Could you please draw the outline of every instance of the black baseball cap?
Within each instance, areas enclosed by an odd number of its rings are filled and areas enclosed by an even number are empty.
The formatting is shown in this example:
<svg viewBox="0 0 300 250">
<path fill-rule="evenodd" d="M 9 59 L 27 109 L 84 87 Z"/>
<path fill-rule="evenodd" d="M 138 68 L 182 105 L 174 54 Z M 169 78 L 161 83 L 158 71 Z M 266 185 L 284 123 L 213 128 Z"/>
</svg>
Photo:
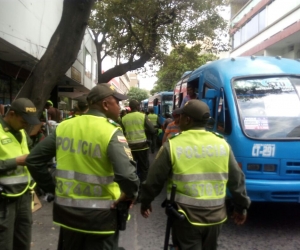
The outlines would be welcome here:
<svg viewBox="0 0 300 250">
<path fill-rule="evenodd" d="M 10 110 L 13 110 L 19 114 L 20 114 L 23 119 L 30 125 L 36 125 L 41 123 L 37 116 L 38 114 L 35 106 L 32 101 L 26 98 L 19 98 L 17 99 L 11 103 Z"/>
<path fill-rule="evenodd" d="M 208 105 L 204 102 L 197 99 L 193 99 L 186 102 L 184 106 L 181 108 L 176 110 L 176 114 L 185 114 L 190 117 L 194 119 L 196 121 L 202 121 L 207 120 L 210 116 L 210 111 Z"/>
<path fill-rule="evenodd" d="M 119 100 L 125 100 L 129 98 L 125 95 L 118 93 L 113 86 L 106 83 L 101 83 L 96 86 L 92 88 L 87 97 L 87 100 L 89 104 L 92 104 L 97 102 L 109 96 L 112 96 Z"/>
</svg>

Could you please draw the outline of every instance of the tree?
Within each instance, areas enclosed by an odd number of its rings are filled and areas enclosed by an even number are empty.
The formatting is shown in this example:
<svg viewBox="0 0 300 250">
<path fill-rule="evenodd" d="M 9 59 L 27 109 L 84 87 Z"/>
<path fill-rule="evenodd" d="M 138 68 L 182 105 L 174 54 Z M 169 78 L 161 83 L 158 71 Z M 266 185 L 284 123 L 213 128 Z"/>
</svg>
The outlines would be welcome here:
<svg viewBox="0 0 300 250">
<path fill-rule="evenodd" d="M 21 90 L 18 97 L 26 97 L 32 100 L 38 109 L 40 111 L 41 111 L 52 90 L 56 85 L 59 78 L 64 76 L 66 72 L 72 65 L 76 59 L 87 25 L 91 10 L 95 0 L 64 0 L 62 16 L 58 26 L 51 38 L 49 44 L 45 53 L 37 64 L 30 77 Z"/>
<path fill-rule="evenodd" d="M 143 100 L 148 98 L 149 96 L 148 92 L 145 90 L 139 88 L 133 87 L 132 87 L 127 94 L 127 95 L 129 98 L 129 100 L 133 100 L 134 99 L 140 102 Z"/>
<path fill-rule="evenodd" d="M 164 63 L 161 67 L 157 74 L 158 79 L 154 88 L 149 92 L 152 94 L 161 91 L 165 91 L 169 90 L 173 91 L 175 85 L 180 79 L 183 74 L 187 71 L 191 71 L 199 67 L 209 61 L 216 60 L 217 58 L 214 54 L 198 54 L 201 50 L 200 44 L 190 48 L 188 48 L 183 44 L 178 46 L 172 50 L 169 56 L 165 56 Z"/>
<path fill-rule="evenodd" d="M 228 0 L 145 0 L 141 1 L 125 0 L 102 0 L 101 2 L 97 2 L 91 16 L 89 25 L 95 38 L 95 43 L 97 48 L 98 64 L 98 83 L 107 82 L 113 78 L 144 66 L 146 62 L 151 60 L 158 63 L 163 60 L 169 46 L 175 47 L 179 44 L 184 43 L 197 43 L 209 36 L 214 42 L 211 50 L 223 50 L 223 45 L 218 38 L 226 32 L 227 24 L 219 14 L 219 10 Z M 104 72 L 102 63 L 108 55 L 116 59 L 115 66 Z"/>
</svg>

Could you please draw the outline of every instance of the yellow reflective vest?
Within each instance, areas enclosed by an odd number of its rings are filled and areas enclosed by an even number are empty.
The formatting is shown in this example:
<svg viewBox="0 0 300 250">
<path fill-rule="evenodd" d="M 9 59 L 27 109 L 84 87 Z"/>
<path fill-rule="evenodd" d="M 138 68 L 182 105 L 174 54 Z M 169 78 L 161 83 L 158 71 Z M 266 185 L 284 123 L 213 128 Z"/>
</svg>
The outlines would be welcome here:
<svg viewBox="0 0 300 250">
<path fill-rule="evenodd" d="M 16 197 L 24 194 L 29 188 L 33 188 L 30 185 L 31 181 L 31 177 L 28 170 L 26 166 L 16 166 L 18 167 L 14 170 L 7 171 L 5 175 L 1 174 L 0 177 L 0 185 L 3 185 L 5 188 L 5 193 L 1 193 L 8 197 Z M 3 160 L 11 159 L 25 154 L 29 154 L 28 144 L 27 143 L 27 139 L 24 130 L 20 131 L 22 135 L 22 140 L 20 144 L 12 133 L 5 131 L 0 123 L 0 138 L 1 142 L 0 151 L 0 159 Z"/>
<path fill-rule="evenodd" d="M 128 144 L 133 144 L 145 142 L 147 141 L 144 123 L 145 125 L 145 115 L 139 112 L 133 112 L 126 115 L 122 118 L 122 123 L 125 128 L 126 136 L 126 137 Z M 150 147 L 145 147 L 146 150 Z"/>
<path fill-rule="evenodd" d="M 104 218 L 99 218 L 99 211 L 107 210 L 108 218 L 114 219 L 115 214 L 110 214 L 110 207 L 114 201 L 120 197 L 120 189 L 117 183 L 114 182 L 114 176 L 113 167 L 107 155 L 107 147 L 115 131 L 120 128 L 111 120 L 101 117 L 89 115 L 83 115 L 74 119 L 70 119 L 60 124 L 56 130 L 57 165 L 56 174 L 56 193 L 54 214 L 54 222 L 61 226 L 72 230 L 86 233 L 101 234 L 111 234 L 115 232 L 115 223 L 111 223 L 103 229 L 103 222 Z"/>
<path fill-rule="evenodd" d="M 151 122 L 153 125 L 154 126 L 158 125 L 157 124 L 157 122 L 158 116 L 155 114 L 150 114 L 149 113 L 148 118 Z"/>
<path fill-rule="evenodd" d="M 189 130 L 183 132 L 179 135 L 169 140 L 173 174 L 168 184 L 168 196 L 170 193 L 172 184 L 176 184 L 177 188 L 175 200 L 177 203 L 189 206 L 198 207 L 203 211 L 203 217 L 195 221 L 194 218 L 189 218 L 183 209 L 179 209 L 186 217 L 191 224 L 198 226 L 208 226 L 222 223 L 226 220 L 226 216 L 221 218 L 217 211 L 225 205 L 226 185 L 228 178 L 229 147 L 224 139 L 204 130 Z M 213 221 L 207 222 L 205 216 L 208 212 L 216 214 Z"/>
</svg>

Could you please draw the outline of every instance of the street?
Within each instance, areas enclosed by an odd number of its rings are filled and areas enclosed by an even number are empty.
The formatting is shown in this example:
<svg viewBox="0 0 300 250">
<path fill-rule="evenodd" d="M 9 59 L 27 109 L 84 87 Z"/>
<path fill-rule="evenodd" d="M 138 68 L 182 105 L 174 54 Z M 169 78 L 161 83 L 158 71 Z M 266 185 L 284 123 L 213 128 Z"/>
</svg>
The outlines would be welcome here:
<svg viewBox="0 0 300 250">
<path fill-rule="evenodd" d="M 229 217 L 222 229 L 219 239 L 219 249 L 222 250 L 266 250 L 270 249 L 275 250 L 293 250 L 300 249 L 300 204 L 278 203 L 256 203 L 251 205 L 248 215 L 249 215 L 245 225 L 241 226 L 235 226 Z M 165 199 L 164 190 L 152 204 L 153 212 L 149 218 L 145 219 L 140 215 L 139 204 L 135 205 L 130 212 L 131 218 L 127 225 L 126 231 L 121 231 L 119 245 L 120 249 L 133 250 L 150 250 L 163 249 L 165 227 L 166 223 L 166 217 L 160 203 Z M 32 246 L 32 250 L 56 250 L 58 239 L 59 228 L 52 223 L 52 203 L 42 201 L 43 207 L 33 214 Z M 150 162 L 154 156 L 150 153 Z"/>
</svg>

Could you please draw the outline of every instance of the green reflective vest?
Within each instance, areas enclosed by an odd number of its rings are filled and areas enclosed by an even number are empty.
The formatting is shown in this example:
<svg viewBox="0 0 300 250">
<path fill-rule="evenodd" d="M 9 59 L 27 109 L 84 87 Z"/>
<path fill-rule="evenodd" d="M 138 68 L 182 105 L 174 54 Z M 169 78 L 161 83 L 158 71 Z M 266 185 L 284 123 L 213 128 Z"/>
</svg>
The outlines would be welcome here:
<svg viewBox="0 0 300 250">
<path fill-rule="evenodd" d="M 16 170 L 7 171 L 5 175 L 1 174 L 0 177 L 0 185 L 5 186 L 5 193 L 1 193 L 8 197 L 16 197 L 24 194 L 29 188 L 33 188 L 30 185 L 31 181 L 31 177 L 28 171 L 26 166 L 17 166 Z M 29 151 L 26 136 L 24 130 L 20 131 L 22 135 L 22 141 L 23 142 L 19 143 L 15 136 L 9 132 L 5 132 L 1 124 L 0 127 L 0 138 L 1 142 L 0 151 L 0 159 L 3 160 L 11 159 L 25 154 L 29 154 Z"/>
<path fill-rule="evenodd" d="M 100 217 L 97 213 L 104 210 L 110 211 L 110 207 L 114 201 L 120 197 L 120 189 L 117 183 L 114 182 L 114 176 L 113 167 L 107 155 L 107 147 L 115 131 L 121 128 L 116 126 L 114 122 L 106 118 L 89 115 L 83 115 L 74 119 L 70 119 L 60 124 L 56 130 L 56 156 L 57 160 L 55 209 L 65 213 L 64 217 L 68 215 L 68 223 L 61 216 L 54 216 L 54 222 L 66 228 L 77 231 L 96 234 L 109 234 L 114 233 L 116 228 L 112 226 L 107 227 L 103 230 L 102 222 Z M 80 217 L 81 223 L 77 222 Z"/>
<path fill-rule="evenodd" d="M 148 118 L 153 125 L 154 126 L 158 125 L 157 124 L 157 122 L 158 116 L 155 114 L 150 114 L 149 113 Z"/>
<path fill-rule="evenodd" d="M 122 123 L 125 128 L 126 134 L 126 138 L 129 144 L 133 144 L 137 143 L 146 142 L 147 138 L 146 137 L 144 125 L 145 121 L 145 115 L 139 112 L 133 112 L 126 115 L 122 118 Z"/>
<path fill-rule="evenodd" d="M 204 217 L 196 221 L 188 217 L 183 209 L 179 209 L 186 217 L 191 224 L 198 226 L 206 226 L 223 223 L 226 219 L 226 216 L 221 218 L 217 212 L 219 208 L 224 206 L 226 191 L 226 185 L 228 177 L 229 147 L 225 140 L 211 133 L 204 130 L 189 130 L 183 132 L 179 135 L 169 140 L 170 146 L 171 158 L 173 174 L 168 184 L 168 194 L 169 196 L 172 184 L 176 184 L 177 186 L 175 201 L 184 205 L 199 207 L 203 212 Z M 213 221 L 208 223 L 204 215 L 216 212 Z M 216 211 L 213 210 L 215 206 Z"/>
</svg>

